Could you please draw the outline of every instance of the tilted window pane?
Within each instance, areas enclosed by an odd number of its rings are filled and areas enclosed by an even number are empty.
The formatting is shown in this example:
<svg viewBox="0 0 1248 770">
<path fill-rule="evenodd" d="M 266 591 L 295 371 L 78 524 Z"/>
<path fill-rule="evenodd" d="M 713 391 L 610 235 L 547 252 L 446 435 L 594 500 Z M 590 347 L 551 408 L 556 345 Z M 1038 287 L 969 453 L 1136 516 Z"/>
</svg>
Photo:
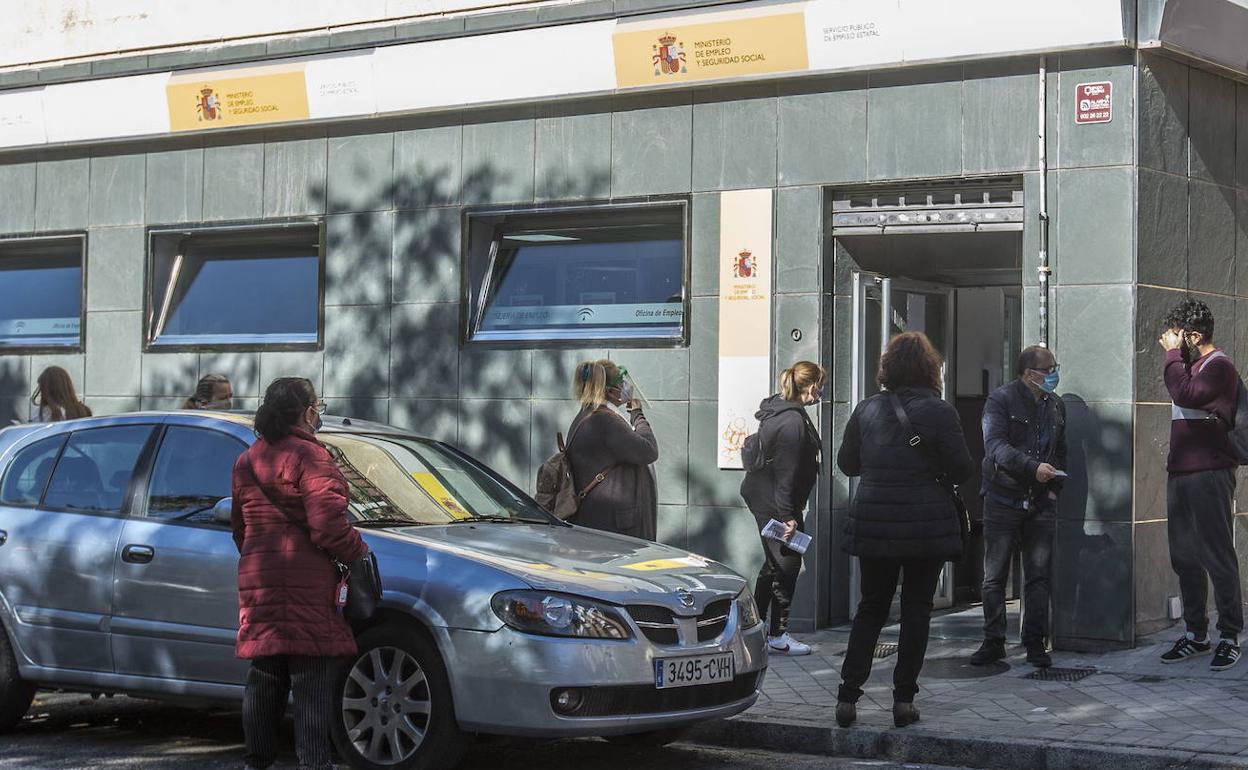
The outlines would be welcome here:
<svg viewBox="0 0 1248 770">
<path fill-rule="evenodd" d="M 318 228 L 313 226 L 272 231 L 232 232 L 228 234 L 162 233 L 153 236 L 153 289 L 150 333 L 155 344 L 186 345 L 287 343 L 315 343 L 318 337 L 320 310 L 320 252 Z"/>
<path fill-rule="evenodd" d="M 18 240 L 0 243 L 0 348 L 78 346 L 81 338 L 82 292 L 82 239 L 73 238 L 64 240 Z"/>
<path fill-rule="evenodd" d="M 146 516 L 150 518 L 211 522 L 213 509 L 220 500 L 231 496 L 233 464 L 246 448 L 243 443 L 229 435 L 213 430 L 173 426 L 168 429 L 162 441 L 153 471 Z"/>
<path fill-rule="evenodd" d="M 473 337 L 483 340 L 530 339 L 560 339 L 681 338 L 683 334 L 685 255 L 683 210 L 678 207 L 646 207 L 630 209 L 604 209 L 590 212 L 529 214 L 504 218 L 494 229 L 486 293 Z"/>
<path fill-rule="evenodd" d="M 119 513 L 124 506 L 124 500 L 135 465 L 150 435 L 151 426 L 143 425 L 93 429 L 74 432 L 55 467 L 44 504 L 48 508 L 94 512 Z"/>
</svg>

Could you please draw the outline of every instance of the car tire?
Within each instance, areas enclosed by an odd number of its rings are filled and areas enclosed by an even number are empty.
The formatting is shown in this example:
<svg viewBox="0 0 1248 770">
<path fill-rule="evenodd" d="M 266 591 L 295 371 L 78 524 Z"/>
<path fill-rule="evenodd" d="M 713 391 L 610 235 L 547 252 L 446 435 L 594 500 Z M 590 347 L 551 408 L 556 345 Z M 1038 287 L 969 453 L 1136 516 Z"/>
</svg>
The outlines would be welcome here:
<svg viewBox="0 0 1248 770">
<path fill-rule="evenodd" d="M 0 734 L 9 731 L 20 722 L 32 703 L 36 688 L 33 684 L 26 682 L 20 677 L 15 654 L 4 629 L 0 626 Z"/>
<path fill-rule="evenodd" d="M 688 727 L 676 727 L 637 733 L 606 736 L 603 738 L 611 744 L 623 747 L 642 748 L 659 748 L 680 740 L 688 733 Z"/>
<path fill-rule="evenodd" d="M 452 694 L 446 670 L 434 643 L 422 632 L 408 625 L 386 624 L 365 631 L 358 639 L 359 652 L 341 667 L 336 683 L 339 705 L 333 724 L 333 738 L 340 757 L 359 770 L 443 770 L 457 766 L 467 747 L 467 739 L 456 723 Z"/>
</svg>

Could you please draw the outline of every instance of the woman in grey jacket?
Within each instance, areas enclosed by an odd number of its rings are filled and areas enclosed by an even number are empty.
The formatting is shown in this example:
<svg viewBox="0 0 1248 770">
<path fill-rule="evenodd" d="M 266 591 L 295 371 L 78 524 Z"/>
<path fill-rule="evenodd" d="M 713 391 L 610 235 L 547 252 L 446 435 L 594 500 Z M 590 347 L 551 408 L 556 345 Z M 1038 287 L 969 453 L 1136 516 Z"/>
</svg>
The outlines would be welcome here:
<svg viewBox="0 0 1248 770">
<path fill-rule="evenodd" d="M 568 431 L 567 453 L 575 489 L 579 492 L 589 489 L 571 522 L 582 526 L 652 540 L 657 536 L 657 496 L 655 478 L 650 466 L 659 459 L 657 442 L 626 371 L 610 360 L 585 361 L 577 366 L 573 379 L 573 396 L 581 403 L 581 409 Z M 614 407 L 624 406 L 629 415 L 626 419 Z"/>
</svg>

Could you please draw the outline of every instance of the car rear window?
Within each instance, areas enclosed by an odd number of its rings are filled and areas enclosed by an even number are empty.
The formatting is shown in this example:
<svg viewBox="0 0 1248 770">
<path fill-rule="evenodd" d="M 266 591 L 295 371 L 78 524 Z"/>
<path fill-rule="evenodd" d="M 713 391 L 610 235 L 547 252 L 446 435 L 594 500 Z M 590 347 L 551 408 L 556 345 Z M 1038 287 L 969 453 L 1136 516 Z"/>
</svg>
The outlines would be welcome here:
<svg viewBox="0 0 1248 770">
<path fill-rule="evenodd" d="M 3 482 L 0 486 L 0 503 L 12 505 L 37 505 L 43 494 L 59 453 L 67 438 L 63 434 L 38 441 L 17 452 L 6 473 Z"/>
</svg>

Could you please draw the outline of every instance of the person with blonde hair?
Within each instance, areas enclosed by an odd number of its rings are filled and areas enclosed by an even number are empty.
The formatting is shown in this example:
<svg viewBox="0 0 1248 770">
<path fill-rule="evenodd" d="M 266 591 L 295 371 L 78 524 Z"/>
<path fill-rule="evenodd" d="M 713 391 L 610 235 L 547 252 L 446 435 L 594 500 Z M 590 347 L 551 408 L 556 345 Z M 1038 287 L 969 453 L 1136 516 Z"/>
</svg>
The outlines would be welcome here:
<svg viewBox="0 0 1248 770">
<path fill-rule="evenodd" d="M 804 527 L 804 511 L 820 470 L 820 437 L 805 408 L 820 401 L 827 374 L 822 367 L 810 361 L 800 361 L 782 372 L 779 378 L 780 392 L 762 401 L 755 417 L 759 420 L 758 439 L 763 459 L 760 469 L 747 471 L 740 492 L 761 530 L 772 518 L 784 524 L 786 541 Z M 780 541 L 762 536 L 764 562 L 755 583 L 755 601 L 764 618 L 769 618 L 769 647 L 772 654 L 793 655 L 810 655 L 811 647 L 791 637 L 788 632 L 789 613 L 803 557 Z"/>
<path fill-rule="evenodd" d="M 583 361 L 576 367 L 572 380 L 572 394 L 582 407 L 569 428 L 566 453 L 575 490 L 584 496 L 571 523 L 654 541 L 657 528 L 657 490 L 652 465 L 659 458 L 657 441 L 643 410 L 640 396 L 626 369 L 609 360 Z M 622 405 L 627 412 L 627 419 L 618 410 Z"/>
<path fill-rule="evenodd" d="M 64 368 L 57 366 L 49 366 L 42 371 L 37 380 L 37 386 L 31 399 L 32 407 L 30 421 L 36 423 L 47 423 L 92 416 L 92 411 L 78 397 L 71 377 Z"/>
<path fill-rule="evenodd" d="M 194 393 L 183 402 L 182 409 L 189 410 L 228 410 L 233 408 L 233 392 L 230 380 L 222 374 L 206 374 L 198 382 Z"/>
</svg>

